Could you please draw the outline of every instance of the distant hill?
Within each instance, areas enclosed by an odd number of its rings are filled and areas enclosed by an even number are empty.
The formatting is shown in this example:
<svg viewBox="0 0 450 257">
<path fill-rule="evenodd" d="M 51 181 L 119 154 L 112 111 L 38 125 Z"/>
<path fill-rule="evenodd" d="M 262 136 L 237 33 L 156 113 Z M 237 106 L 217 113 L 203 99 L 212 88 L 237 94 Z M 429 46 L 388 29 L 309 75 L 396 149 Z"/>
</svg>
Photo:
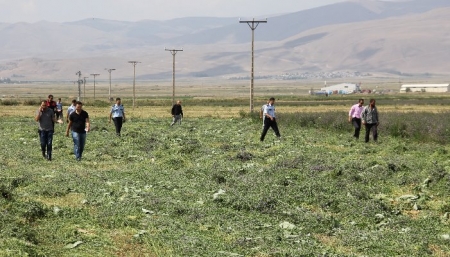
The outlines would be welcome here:
<svg viewBox="0 0 450 257">
<path fill-rule="evenodd" d="M 126 61 L 137 60 L 143 62 L 137 68 L 138 77 L 142 79 L 170 79 L 173 58 L 163 48 L 182 47 L 184 51 L 176 55 L 177 65 L 177 76 L 192 77 L 246 76 L 249 72 L 251 32 L 247 25 L 238 23 L 238 18 L 193 17 L 164 21 L 145 20 L 136 22 L 128 22 L 97 19 L 88 19 L 75 22 L 59 23 L 42 21 L 35 23 L 0 23 L 0 77 L 22 76 L 26 79 L 73 79 L 75 72 L 80 70 L 86 74 L 104 72 L 105 68 L 116 68 L 115 78 L 130 78 L 132 69 Z M 340 3 L 268 18 L 268 24 L 261 24 L 255 32 L 256 60 L 256 71 L 260 76 L 294 72 L 312 72 L 349 70 L 369 72 L 385 72 L 393 74 L 450 74 L 449 54 L 450 42 L 450 0 L 419 0 L 396 2 L 388 2 L 372 0 L 360 0 Z"/>
</svg>

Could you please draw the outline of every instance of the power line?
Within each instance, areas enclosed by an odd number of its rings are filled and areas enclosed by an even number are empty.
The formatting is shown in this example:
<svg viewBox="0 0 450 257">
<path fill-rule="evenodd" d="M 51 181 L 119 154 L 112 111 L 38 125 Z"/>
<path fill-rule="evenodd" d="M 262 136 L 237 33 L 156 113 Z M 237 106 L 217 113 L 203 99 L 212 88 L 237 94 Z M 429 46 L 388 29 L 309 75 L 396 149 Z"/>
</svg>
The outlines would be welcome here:
<svg viewBox="0 0 450 257">
<path fill-rule="evenodd" d="M 81 95 L 81 85 L 83 82 L 83 80 L 81 78 L 82 74 L 81 71 L 79 71 L 75 74 L 78 75 L 78 82 L 77 80 L 78 86 L 78 99 L 76 100 L 80 101 Z"/>
<path fill-rule="evenodd" d="M 255 20 L 254 18 L 251 20 L 239 20 L 240 23 L 247 23 L 250 28 L 252 32 L 252 36 L 251 53 L 251 73 L 250 92 L 250 112 L 253 112 L 254 108 L 253 102 L 254 90 L 254 32 L 260 23 L 267 23 L 267 19 L 265 20 Z"/>
<path fill-rule="evenodd" d="M 177 52 L 182 51 L 184 50 L 182 49 L 166 49 L 165 47 L 165 51 L 170 51 L 173 56 L 173 65 L 172 80 L 173 88 L 172 101 L 172 105 L 176 104 L 175 103 L 175 56 Z"/>
<path fill-rule="evenodd" d="M 83 101 L 86 101 L 86 78 L 90 78 L 88 77 L 84 77 L 84 82 L 83 97 Z"/>
<path fill-rule="evenodd" d="M 95 83 L 96 79 L 95 81 L 96 76 L 99 76 L 101 74 L 91 74 L 89 75 L 94 76 L 94 102 L 95 100 L 95 91 L 96 93 L 95 88 Z"/>
<path fill-rule="evenodd" d="M 133 110 L 135 107 L 135 82 L 136 68 L 136 64 L 141 62 L 135 61 L 128 61 L 128 63 L 131 63 L 133 65 L 134 69 L 133 84 Z"/>
<path fill-rule="evenodd" d="M 109 73 L 109 83 L 110 81 L 109 85 L 110 83 L 109 88 L 109 99 L 110 103 L 112 101 L 111 94 L 111 75 L 112 71 L 117 70 L 115 69 L 111 69 L 105 68 L 105 71 L 106 69 Z"/>
</svg>

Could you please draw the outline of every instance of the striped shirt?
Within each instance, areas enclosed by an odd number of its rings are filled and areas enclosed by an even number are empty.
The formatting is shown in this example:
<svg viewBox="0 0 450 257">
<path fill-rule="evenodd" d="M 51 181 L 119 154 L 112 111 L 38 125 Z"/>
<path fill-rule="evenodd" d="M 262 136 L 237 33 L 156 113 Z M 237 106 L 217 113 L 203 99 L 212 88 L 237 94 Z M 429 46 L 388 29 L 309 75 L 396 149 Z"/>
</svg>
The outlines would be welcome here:
<svg viewBox="0 0 450 257">
<path fill-rule="evenodd" d="M 370 104 L 369 106 L 366 106 L 363 111 L 361 117 L 362 117 L 362 121 L 367 124 L 376 124 L 379 122 L 378 117 L 378 112 L 376 107 L 372 108 L 370 108 Z"/>
<path fill-rule="evenodd" d="M 275 107 L 274 105 L 266 104 L 263 112 L 263 116 L 264 118 L 267 114 L 273 117 L 274 119 L 275 117 Z"/>
<path fill-rule="evenodd" d="M 359 103 L 354 105 L 353 105 L 350 110 L 349 113 L 349 117 L 356 118 L 360 119 L 361 117 L 362 110 L 364 109 L 364 106 L 360 106 Z"/>
<path fill-rule="evenodd" d="M 112 118 L 123 117 L 124 115 L 124 109 L 123 105 L 118 105 L 116 104 L 112 106 L 110 113 L 112 114 Z"/>
</svg>

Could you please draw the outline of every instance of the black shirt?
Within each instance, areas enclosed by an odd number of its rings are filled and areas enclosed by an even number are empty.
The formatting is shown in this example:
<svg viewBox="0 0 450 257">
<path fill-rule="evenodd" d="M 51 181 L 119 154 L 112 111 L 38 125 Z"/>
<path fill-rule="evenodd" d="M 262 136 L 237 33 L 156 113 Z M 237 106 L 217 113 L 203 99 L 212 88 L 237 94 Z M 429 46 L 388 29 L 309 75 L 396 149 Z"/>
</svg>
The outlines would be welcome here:
<svg viewBox="0 0 450 257">
<path fill-rule="evenodd" d="M 77 114 L 76 111 L 72 112 L 69 117 L 69 120 L 72 121 L 71 129 L 73 132 L 80 133 L 85 133 L 86 131 L 85 132 L 86 119 L 90 118 L 89 117 L 87 112 L 83 110 L 79 113 L 81 114 Z"/>
<path fill-rule="evenodd" d="M 176 105 L 173 105 L 171 113 L 173 114 L 171 115 L 181 115 L 183 116 L 182 106 L 178 104 L 174 104 Z"/>
</svg>

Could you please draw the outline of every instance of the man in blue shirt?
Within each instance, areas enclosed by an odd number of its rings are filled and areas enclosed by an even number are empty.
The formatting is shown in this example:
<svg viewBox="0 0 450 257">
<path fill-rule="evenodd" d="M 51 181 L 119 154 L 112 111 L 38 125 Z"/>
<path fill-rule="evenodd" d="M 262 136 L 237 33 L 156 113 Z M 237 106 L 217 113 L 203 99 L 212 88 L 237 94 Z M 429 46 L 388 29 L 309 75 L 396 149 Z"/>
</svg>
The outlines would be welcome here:
<svg viewBox="0 0 450 257">
<path fill-rule="evenodd" d="M 56 120 L 58 120 L 58 122 L 62 122 L 63 116 L 63 106 L 61 100 L 61 98 L 58 98 L 58 100 L 56 104 Z"/>
<path fill-rule="evenodd" d="M 114 122 L 115 127 L 116 131 L 116 135 L 119 136 L 121 135 L 121 130 L 122 126 L 126 119 L 125 114 L 124 107 L 121 103 L 121 99 L 120 98 L 116 98 L 116 104 L 112 106 L 109 117 L 110 124 L 112 119 Z"/>
<path fill-rule="evenodd" d="M 266 134 L 270 127 L 273 129 L 277 137 L 280 138 L 281 136 L 279 132 L 276 120 L 275 113 L 275 107 L 274 105 L 275 101 L 275 97 L 274 99 L 273 97 L 269 99 L 269 103 L 265 106 L 263 113 L 264 121 L 264 125 L 262 133 L 260 139 L 261 142 L 264 141 Z"/>
</svg>

